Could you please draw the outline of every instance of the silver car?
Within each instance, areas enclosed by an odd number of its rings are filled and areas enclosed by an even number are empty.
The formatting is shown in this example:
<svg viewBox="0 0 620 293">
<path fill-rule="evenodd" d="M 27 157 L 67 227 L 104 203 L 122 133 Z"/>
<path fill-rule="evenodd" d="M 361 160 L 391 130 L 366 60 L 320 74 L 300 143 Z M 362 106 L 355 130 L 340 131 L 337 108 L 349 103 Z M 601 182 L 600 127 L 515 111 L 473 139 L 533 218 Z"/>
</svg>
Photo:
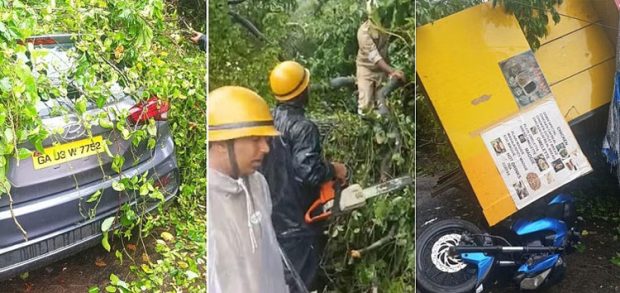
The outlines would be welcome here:
<svg viewBox="0 0 620 293">
<path fill-rule="evenodd" d="M 104 108 L 113 108 L 117 111 L 128 110 L 131 115 L 127 118 L 130 125 L 142 123 L 149 118 L 156 119 L 157 133 L 156 146 L 149 150 L 146 140 L 136 145 L 129 140 L 125 140 L 119 130 L 103 128 L 96 124 L 91 124 L 92 138 L 87 133 L 77 116 L 70 111 L 63 114 L 58 109 L 72 109 L 74 100 L 80 95 L 77 85 L 74 92 L 70 90 L 63 96 L 40 102 L 37 108 L 45 126 L 51 130 L 64 129 L 49 137 L 43 143 L 46 153 L 37 153 L 33 144 L 22 145 L 34 152 L 32 157 L 22 160 L 10 159 L 7 176 L 12 186 L 13 210 L 17 219 L 28 235 L 27 242 L 15 223 L 9 208 L 9 199 L 7 195 L 0 196 L 0 280 L 9 278 L 23 271 L 28 271 L 65 257 L 100 243 L 102 220 L 116 215 L 120 206 L 126 203 L 135 205 L 137 197 L 116 191 L 112 188 L 112 184 L 120 179 L 120 175 L 112 170 L 112 159 L 109 154 L 124 156 L 122 176 L 129 177 L 146 173 L 155 180 L 167 201 L 174 197 L 178 189 L 179 177 L 173 142 L 166 119 L 168 106 L 154 97 L 147 102 L 136 103 L 133 99 L 126 95 L 117 83 L 110 87 L 110 98 Z M 70 52 L 76 49 L 69 35 L 46 35 L 27 40 L 37 48 L 47 49 L 48 54 L 38 62 L 50 62 L 46 73 L 52 82 L 59 82 L 60 73 L 76 64 Z M 87 113 L 96 116 L 102 109 L 88 102 Z M 146 201 L 147 211 L 154 210 L 161 200 Z M 101 192 L 100 202 L 86 202 L 95 192 Z M 104 138 L 113 142 L 105 149 L 103 142 Z M 89 210 L 96 208 L 96 213 L 89 215 Z M 118 118 L 110 117 L 112 123 Z"/>
</svg>

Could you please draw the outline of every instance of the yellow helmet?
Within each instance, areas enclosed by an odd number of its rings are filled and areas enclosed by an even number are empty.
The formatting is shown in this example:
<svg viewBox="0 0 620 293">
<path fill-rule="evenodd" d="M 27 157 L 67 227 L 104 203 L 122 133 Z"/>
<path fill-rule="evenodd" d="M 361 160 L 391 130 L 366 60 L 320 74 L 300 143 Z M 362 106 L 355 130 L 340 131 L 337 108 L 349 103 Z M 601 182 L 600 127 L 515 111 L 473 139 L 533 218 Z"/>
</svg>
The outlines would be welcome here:
<svg viewBox="0 0 620 293">
<path fill-rule="evenodd" d="M 309 70 L 298 63 L 294 61 L 286 61 L 279 64 L 271 71 L 269 79 L 271 90 L 278 101 L 287 101 L 292 99 L 300 94 L 308 87 L 310 75 Z"/>
<path fill-rule="evenodd" d="M 273 119 L 268 106 L 264 99 L 255 92 L 243 87 L 235 86 L 223 86 L 209 93 L 208 98 L 208 141 L 222 141 L 251 136 L 276 136 L 280 133 L 273 127 Z"/>
</svg>

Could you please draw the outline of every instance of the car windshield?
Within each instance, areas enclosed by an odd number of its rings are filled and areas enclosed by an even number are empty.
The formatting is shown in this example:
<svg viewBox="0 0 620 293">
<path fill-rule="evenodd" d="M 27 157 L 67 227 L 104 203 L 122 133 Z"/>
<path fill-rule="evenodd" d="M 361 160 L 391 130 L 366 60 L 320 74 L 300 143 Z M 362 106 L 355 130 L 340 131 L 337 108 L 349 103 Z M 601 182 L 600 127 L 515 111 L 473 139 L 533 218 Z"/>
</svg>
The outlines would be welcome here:
<svg viewBox="0 0 620 293">
<path fill-rule="evenodd" d="M 76 58 L 79 56 L 73 43 L 68 37 L 58 39 L 59 42 L 54 44 L 35 45 L 33 50 L 18 55 L 33 71 L 35 78 L 42 74 L 46 75 L 52 87 L 58 89 L 57 94 L 50 97 L 44 95 L 40 95 L 41 100 L 37 105 L 37 110 L 41 118 L 61 116 L 61 115 L 74 112 L 74 101 L 85 93 L 82 88 L 71 76 L 75 74 Z M 108 90 L 110 96 L 109 103 L 122 99 L 125 95 L 119 84 L 114 82 Z M 97 107 L 91 99 L 87 99 L 87 109 L 93 109 Z"/>
</svg>

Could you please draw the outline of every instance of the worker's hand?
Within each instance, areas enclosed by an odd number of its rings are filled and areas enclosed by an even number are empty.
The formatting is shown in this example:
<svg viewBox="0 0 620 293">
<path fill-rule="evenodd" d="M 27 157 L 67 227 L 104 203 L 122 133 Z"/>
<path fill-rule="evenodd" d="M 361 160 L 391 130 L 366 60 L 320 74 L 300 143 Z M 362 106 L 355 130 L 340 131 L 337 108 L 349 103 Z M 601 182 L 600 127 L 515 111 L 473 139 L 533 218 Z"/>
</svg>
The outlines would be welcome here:
<svg viewBox="0 0 620 293">
<path fill-rule="evenodd" d="M 399 70 L 393 70 L 389 75 L 390 78 L 395 77 L 399 79 L 404 82 L 405 82 L 405 76 L 403 71 Z"/>
<path fill-rule="evenodd" d="M 348 172 L 346 167 L 344 164 L 336 162 L 332 162 L 333 167 L 334 165 L 335 175 L 336 179 L 342 184 L 345 184 L 347 180 L 347 174 Z"/>
<path fill-rule="evenodd" d="M 197 44 L 200 38 L 203 34 L 199 32 L 193 32 L 193 34 L 190 38 L 190 39 L 193 43 Z"/>
</svg>

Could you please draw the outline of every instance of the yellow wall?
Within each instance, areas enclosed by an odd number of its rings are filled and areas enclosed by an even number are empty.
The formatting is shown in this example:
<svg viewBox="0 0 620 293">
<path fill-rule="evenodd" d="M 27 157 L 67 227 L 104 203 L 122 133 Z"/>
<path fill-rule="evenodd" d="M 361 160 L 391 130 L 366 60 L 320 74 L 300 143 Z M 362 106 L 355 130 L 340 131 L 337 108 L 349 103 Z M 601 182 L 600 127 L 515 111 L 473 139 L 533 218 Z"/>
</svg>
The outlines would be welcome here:
<svg viewBox="0 0 620 293">
<path fill-rule="evenodd" d="M 600 17 L 595 9 L 591 6 L 590 1 L 574 0 L 565 2 L 557 9 L 561 14 L 573 17 L 562 16 L 560 22 L 556 25 L 548 25 L 548 36 L 541 41 L 541 47 L 534 54 L 549 84 L 561 111 L 569 121 L 606 104 L 610 101 L 613 88 L 613 76 L 615 68 L 615 53 L 613 45 L 605 31 L 605 27 L 591 23 L 603 23 L 604 19 Z M 609 1 L 613 6 L 613 0 Z"/>
</svg>

